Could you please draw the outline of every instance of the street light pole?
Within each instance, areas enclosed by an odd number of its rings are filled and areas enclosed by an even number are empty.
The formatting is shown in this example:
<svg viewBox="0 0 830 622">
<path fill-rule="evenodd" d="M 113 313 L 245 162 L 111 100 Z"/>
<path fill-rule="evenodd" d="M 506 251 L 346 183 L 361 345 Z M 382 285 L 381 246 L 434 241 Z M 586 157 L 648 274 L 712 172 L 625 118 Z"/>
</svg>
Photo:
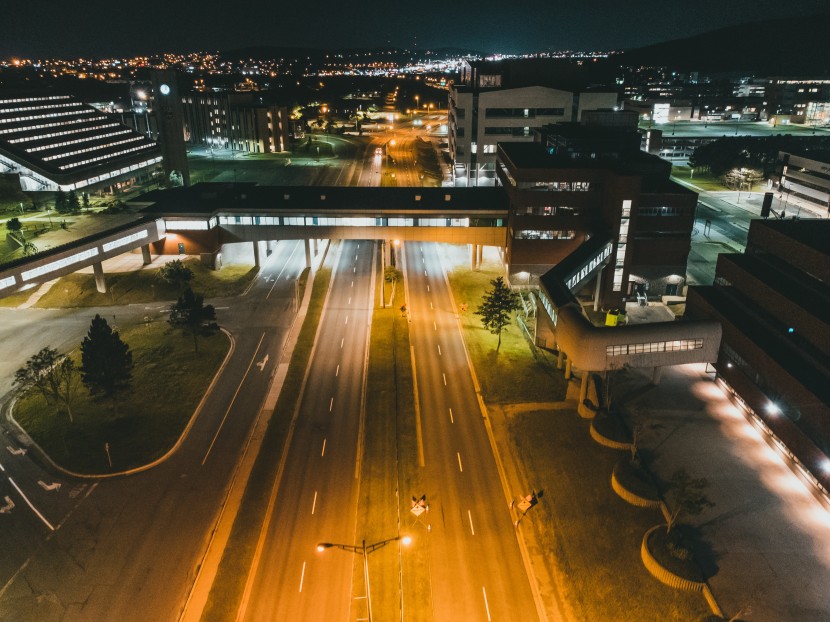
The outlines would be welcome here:
<svg viewBox="0 0 830 622">
<path fill-rule="evenodd" d="M 354 545 L 325 542 L 319 543 L 316 548 L 318 552 L 322 552 L 329 548 L 335 548 L 356 554 L 360 553 L 363 559 L 364 577 L 366 592 L 368 618 L 368 622 L 372 622 L 373 617 L 372 612 L 370 582 L 369 575 L 368 554 L 377 550 L 392 542 L 401 541 L 404 545 L 408 545 L 411 540 L 409 536 L 398 536 L 383 540 L 367 545 L 366 541 L 364 538 L 360 546 Z"/>
</svg>

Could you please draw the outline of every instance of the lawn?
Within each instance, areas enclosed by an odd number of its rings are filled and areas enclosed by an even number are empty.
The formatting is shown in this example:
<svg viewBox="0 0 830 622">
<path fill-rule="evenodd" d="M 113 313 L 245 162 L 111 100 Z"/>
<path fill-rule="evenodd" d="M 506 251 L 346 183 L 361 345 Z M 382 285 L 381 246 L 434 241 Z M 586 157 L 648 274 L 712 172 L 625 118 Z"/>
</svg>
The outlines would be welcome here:
<svg viewBox="0 0 830 622">
<path fill-rule="evenodd" d="M 407 318 L 401 316 L 399 308 L 405 302 L 403 281 L 399 280 L 395 287 L 395 300 L 385 309 L 380 308 L 380 279 L 378 281 L 372 322 L 366 398 L 364 449 L 360 485 L 357 531 L 361 539 L 365 534 L 368 542 L 374 542 L 398 535 L 398 509 L 403 524 L 409 524 L 410 492 L 422 490 L 420 470 L 418 463 L 413 399 L 414 389 Z M 410 546 L 399 551 L 398 543 L 391 543 L 369 556 L 374 618 L 381 620 L 400 619 L 401 594 L 399 569 L 402 560 L 405 620 L 431 620 L 430 610 L 421 604 L 430 602 L 429 575 L 426 556 L 418 554 L 424 544 L 425 531 L 404 529 L 400 533 L 413 537 Z M 364 594 L 362 560 L 355 556 L 352 596 L 356 598 Z M 353 613 L 358 619 L 367 613 L 359 604 Z M 379 256 L 377 278 L 381 278 Z M 396 489 L 402 491 L 398 499 L 395 494 Z"/>
<path fill-rule="evenodd" d="M 314 279 L 308 310 L 295 347 L 286 377 L 273 414 L 262 442 L 262 446 L 252 469 L 234 525 L 202 616 L 203 622 L 234 620 L 238 610 L 279 463 L 279 457 L 283 451 L 288 428 L 297 403 L 316 334 L 331 276 L 331 263 L 335 255 L 334 248 L 330 248 L 325 267 L 319 270 Z M 301 285 L 304 289 L 308 273 L 306 269 L 301 277 Z"/>
<path fill-rule="evenodd" d="M 546 559 L 557 567 L 559 576 L 563 578 L 563 598 L 571 606 L 576 620 L 609 622 L 639 620 L 681 621 L 698 620 L 710 612 L 701 594 L 673 590 L 654 579 L 645 568 L 640 558 L 640 545 L 647 530 L 663 520 L 658 510 L 631 507 L 611 490 L 610 477 L 614 465 L 624 453 L 604 448 L 592 441 L 588 433 L 589 422 L 580 418 L 573 409 L 532 411 L 515 415 L 509 425 L 513 447 L 537 490 L 544 489 L 544 496 L 523 521 L 523 529 L 532 529 Z"/>
<path fill-rule="evenodd" d="M 163 281 L 158 275 L 158 268 L 137 271 L 116 273 L 106 275 L 108 291 L 100 294 L 95 287 L 94 275 L 75 273 L 60 278 L 35 305 L 40 308 L 59 308 L 121 305 L 159 301 L 175 301 L 180 294 L 178 288 Z M 193 290 L 207 298 L 228 297 L 240 295 L 257 275 L 257 269 L 249 265 L 226 265 L 220 270 L 216 271 L 206 267 L 197 259 L 187 259 L 186 264 L 195 273 L 190 285 Z"/>
<path fill-rule="evenodd" d="M 457 268 L 448 274 L 456 305 L 466 303 L 469 309 L 461 314 L 465 341 L 476 370 L 485 400 L 493 403 L 532 402 L 551 402 L 563 400 L 565 393 L 565 383 L 562 372 L 555 368 L 555 358 L 549 353 L 531 346 L 528 338 L 515 320 L 510 325 L 502 334 L 501 348 L 496 353 L 497 337 L 482 327 L 480 316 L 474 313 L 486 290 L 490 288 L 489 282 L 501 274 L 495 271 L 472 272 L 467 269 Z"/>
<path fill-rule="evenodd" d="M 40 395 L 30 394 L 20 399 L 14 412 L 16 420 L 56 463 L 70 471 L 93 474 L 121 471 L 147 464 L 167 452 L 178 439 L 229 349 L 228 338 L 221 333 L 200 340 L 198 353 L 194 352 L 192 338 L 172 331 L 166 321 L 121 328 L 121 337 L 131 348 L 134 363 L 132 390 L 120 399 L 116 415 L 111 401 L 92 398 L 83 386 L 79 388 L 73 408 L 74 422 L 70 422 L 66 413 L 47 403 Z M 108 465 L 105 444 L 109 444 L 112 467 Z"/>
<path fill-rule="evenodd" d="M 731 188 L 724 186 L 720 177 L 712 175 L 707 172 L 703 172 L 696 169 L 692 175 L 691 167 L 675 165 L 672 168 L 672 176 L 699 187 L 707 191 L 727 191 Z"/>
</svg>

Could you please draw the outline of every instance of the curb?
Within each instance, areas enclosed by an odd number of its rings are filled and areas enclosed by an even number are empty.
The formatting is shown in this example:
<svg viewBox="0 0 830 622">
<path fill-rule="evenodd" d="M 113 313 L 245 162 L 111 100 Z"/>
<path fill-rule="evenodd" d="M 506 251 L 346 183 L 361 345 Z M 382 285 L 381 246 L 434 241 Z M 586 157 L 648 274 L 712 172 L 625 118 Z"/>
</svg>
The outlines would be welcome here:
<svg viewBox="0 0 830 622">
<path fill-rule="evenodd" d="M 592 419 L 590 426 L 590 436 L 599 444 L 606 447 L 617 450 L 630 450 L 633 444 L 613 440 L 601 434 L 595 427 L 595 419 Z"/>
<path fill-rule="evenodd" d="M 651 534 L 665 525 L 656 525 L 647 531 L 643 538 L 641 548 L 641 558 L 647 570 L 659 581 L 672 588 L 695 592 L 702 592 L 713 614 L 723 618 L 723 613 L 715 599 L 707 582 L 692 581 L 679 576 L 664 568 L 654 557 L 648 548 L 648 540 Z"/>
<path fill-rule="evenodd" d="M 648 499 L 638 495 L 624 487 L 617 478 L 617 465 L 614 466 L 611 477 L 611 486 L 615 493 L 625 501 L 632 505 L 637 507 L 654 508 L 659 508 L 661 504 L 660 499 Z"/>
<path fill-rule="evenodd" d="M 230 344 L 229 350 L 207 388 L 179 437 L 170 449 L 154 461 L 128 470 L 111 473 L 95 474 L 78 473 L 64 468 L 54 462 L 48 454 L 31 438 L 23 427 L 14 419 L 13 410 L 17 399 L 16 395 L 10 403 L 7 412 L 7 418 L 20 432 L 25 438 L 29 447 L 33 448 L 40 457 L 52 468 L 63 475 L 80 479 L 92 479 L 99 480 L 132 475 L 146 471 L 159 465 L 166 461 L 177 451 L 184 441 L 192 428 L 209 396 L 212 392 L 235 350 L 235 341 L 232 334 L 224 328 L 219 329 L 228 337 Z"/>
</svg>

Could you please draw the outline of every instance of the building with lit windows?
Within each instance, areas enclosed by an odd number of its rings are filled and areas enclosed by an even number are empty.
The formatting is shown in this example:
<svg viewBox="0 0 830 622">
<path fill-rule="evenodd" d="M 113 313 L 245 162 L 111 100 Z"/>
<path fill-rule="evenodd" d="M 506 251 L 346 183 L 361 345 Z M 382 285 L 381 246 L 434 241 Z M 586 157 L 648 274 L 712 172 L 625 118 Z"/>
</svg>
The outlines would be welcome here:
<svg viewBox="0 0 830 622">
<path fill-rule="evenodd" d="M 751 421 L 768 434 L 771 441 L 797 462 L 805 475 L 827 493 L 830 489 L 830 325 L 827 312 L 830 300 L 830 220 L 765 220 L 751 220 L 745 254 L 719 254 L 714 285 L 689 287 L 686 318 L 719 321 L 723 328 L 720 350 L 715 366 L 719 380 L 741 406 Z"/>
<path fill-rule="evenodd" d="M 817 205 L 824 212 L 830 213 L 830 151 L 821 151 L 797 153 L 778 152 L 777 164 L 775 173 L 771 175 L 772 182 L 784 198 L 785 202 L 789 195 L 793 195 Z"/>
<path fill-rule="evenodd" d="M 287 107 L 266 103 L 258 93 L 190 93 L 181 97 L 184 110 L 185 140 L 189 145 L 193 145 L 253 153 L 270 153 L 288 150 L 292 126 Z"/>
<path fill-rule="evenodd" d="M 684 287 L 697 194 L 669 179 L 671 164 L 637 150 L 632 145 L 618 157 L 589 158 L 564 150 L 559 152 L 540 142 L 532 143 L 502 143 L 498 144 L 497 185 L 504 187 L 508 201 L 508 232 L 505 258 L 511 284 L 534 286 L 549 268 L 561 262 L 587 241 L 595 237 L 611 240 L 612 246 L 603 261 L 605 266 L 586 288 L 597 307 L 622 308 L 626 300 L 657 298 L 664 295 L 681 295 Z"/>
<path fill-rule="evenodd" d="M 793 115 L 796 122 L 822 124 L 830 123 L 826 113 L 830 104 L 830 78 L 789 78 L 776 77 L 768 79 L 765 88 L 766 105 L 769 115 Z"/>
<path fill-rule="evenodd" d="M 561 64 L 552 63 L 547 59 L 520 59 L 507 61 L 472 61 L 464 63 L 458 83 L 452 85 L 449 93 L 448 142 L 456 184 L 469 186 L 492 185 L 495 179 L 496 145 L 501 142 L 532 142 L 535 131 L 547 124 L 580 120 L 584 110 L 613 109 L 617 104 L 617 95 L 614 89 L 589 87 L 583 81 L 565 75 Z"/>
<path fill-rule="evenodd" d="M 117 117 L 102 112 L 77 100 L 73 96 L 60 94 L 0 94 L 0 172 L 18 174 L 22 189 L 29 191 L 84 190 L 114 189 L 151 176 L 156 170 L 162 156 L 156 143 L 120 122 Z"/>
</svg>

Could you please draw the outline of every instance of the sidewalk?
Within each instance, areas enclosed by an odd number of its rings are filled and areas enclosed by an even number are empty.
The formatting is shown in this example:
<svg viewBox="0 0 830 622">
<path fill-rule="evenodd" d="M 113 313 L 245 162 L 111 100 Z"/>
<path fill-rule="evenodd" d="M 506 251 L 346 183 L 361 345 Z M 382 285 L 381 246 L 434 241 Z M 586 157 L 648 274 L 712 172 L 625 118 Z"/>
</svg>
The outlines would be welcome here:
<svg viewBox="0 0 830 622">
<path fill-rule="evenodd" d="M 730 617 L 749 604 L 752 622 L 793 622 L 830 620 L 830 601 L 826 598 L 830 581 L 830 514 L 788 467 L 779 453 L 773 451 L 699 364 L 664 369 L 662 384 L 638 394 L 623 406 L 630 425 L 642 425 L 640 449 L 650 455 L 652 468 L 665 481 L 679 468 L 684 468 L 694 477 L 704 477 L 710 482 L 706 494 L 715 505 L 699 516 L 683 519 L 701 530 L 702 538 L 711 548 L 711 587 L 723 611 Z M 648 384 L 648 378 L 640 371 L 619 372 L 614 380 L 617 399 Z"/>
</svg>

